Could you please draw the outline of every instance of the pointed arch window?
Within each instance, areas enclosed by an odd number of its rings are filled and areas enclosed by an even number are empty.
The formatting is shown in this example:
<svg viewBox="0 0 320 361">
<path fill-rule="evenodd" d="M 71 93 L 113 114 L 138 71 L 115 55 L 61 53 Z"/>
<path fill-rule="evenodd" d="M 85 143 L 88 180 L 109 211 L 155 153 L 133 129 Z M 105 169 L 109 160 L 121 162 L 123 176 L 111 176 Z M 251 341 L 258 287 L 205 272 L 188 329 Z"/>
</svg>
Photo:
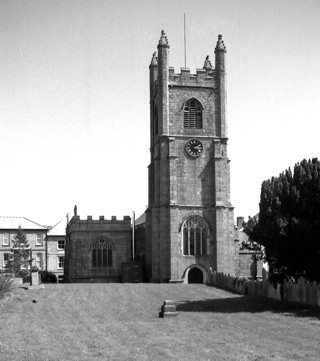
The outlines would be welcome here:
<svg viewBox="0 0 320 361">
<path fill-rule="evenodd" d="M 187 129 L 202 129 L 203 127 L 202 114 L 202 107 L 200 103 L 200 102 L 193 98 L 188 100 L 185 104 L 184 111 L 184 128 Z"/>
<path fill-rule="evenodd" d="M 209 228 L 207 222 L 203 218 L 199 216 L 190 216 L 184 223 L 182 227 L 183 247 L 183 255 L 189 256 L 190 255 L 208 255 L 208 245 L 207 247 Z"/>
<path fill-rule="evenodd" d="M 102 238 L 97 239 L 92 245 L 91 249 L 92 257 L 92 267 L 97 268 L 113 267 L 112 266 L 112 247 L 111 243 L 107 239 L 102 237 Z"/>
</svg>

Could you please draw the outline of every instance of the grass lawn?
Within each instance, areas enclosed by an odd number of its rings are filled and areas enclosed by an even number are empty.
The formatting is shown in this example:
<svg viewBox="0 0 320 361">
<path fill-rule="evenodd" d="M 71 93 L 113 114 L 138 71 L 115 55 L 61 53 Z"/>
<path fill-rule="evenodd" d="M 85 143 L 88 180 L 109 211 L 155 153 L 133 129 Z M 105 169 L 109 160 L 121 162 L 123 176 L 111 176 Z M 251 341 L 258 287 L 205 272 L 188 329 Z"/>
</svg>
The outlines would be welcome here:
<svg viewBox="0 0 320 361">
<path fill-rule="evenodd" d="M 150 284 L 46 284 L 43 290 L 16 289 L 11 298 L 0 305 L 0 361 L 23 361 L 135 360 L 320 360 L 320 321 L 319 314 L 306 310 L 294 308 L 285 308 L 282 304 L 268 300 L 257 301 L 204 285 Z M 159 319 L 158 313 L 162 304 L 165 299 L 177 300 L 179 317 Z"/>
</svg>

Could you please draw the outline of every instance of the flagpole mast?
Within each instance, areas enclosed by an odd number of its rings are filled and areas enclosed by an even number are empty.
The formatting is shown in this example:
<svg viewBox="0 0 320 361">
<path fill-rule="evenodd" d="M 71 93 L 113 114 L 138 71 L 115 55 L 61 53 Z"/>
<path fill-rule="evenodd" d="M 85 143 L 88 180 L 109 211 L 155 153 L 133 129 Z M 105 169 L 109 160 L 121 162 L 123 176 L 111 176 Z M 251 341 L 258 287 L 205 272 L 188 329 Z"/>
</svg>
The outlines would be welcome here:
<svg viewBox="0 0 320 361">
<path fill-rule="evenodd" d="M 184 53 L 185 67 L 186 69 L 186 17 L 184 12 Z"/>
<path fill-rule="evenodd" d="M 135 252 L 135 238 L 134 240 L 135 234 L 135 213 L 133 210 L 133 214 L 132 229 L 132 259 L 134 262 L 135 256 L 134 258 Z"/>
</svg>

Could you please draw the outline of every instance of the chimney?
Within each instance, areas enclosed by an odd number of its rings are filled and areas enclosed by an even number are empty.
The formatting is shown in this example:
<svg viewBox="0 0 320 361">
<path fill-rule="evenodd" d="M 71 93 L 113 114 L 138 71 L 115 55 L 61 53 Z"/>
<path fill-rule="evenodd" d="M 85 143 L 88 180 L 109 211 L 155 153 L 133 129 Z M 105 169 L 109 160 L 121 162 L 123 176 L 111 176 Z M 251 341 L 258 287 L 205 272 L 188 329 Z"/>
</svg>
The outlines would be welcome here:
<svg viewBox="0 0 320 361">
<path fill-rule="evenodd" d="M 242 228 L 244 220 L 244 217 L 237 217 L 237 225 L 238 229 Z"/>
</svg>

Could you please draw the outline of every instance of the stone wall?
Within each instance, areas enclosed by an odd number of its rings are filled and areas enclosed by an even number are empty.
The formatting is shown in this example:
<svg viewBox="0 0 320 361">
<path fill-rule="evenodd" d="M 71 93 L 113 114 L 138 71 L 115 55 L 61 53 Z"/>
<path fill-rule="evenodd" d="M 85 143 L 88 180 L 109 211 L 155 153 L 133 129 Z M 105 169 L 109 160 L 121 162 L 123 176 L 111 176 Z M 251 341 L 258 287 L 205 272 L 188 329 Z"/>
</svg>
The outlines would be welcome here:
<svg viewBox="0 0 320 361">
<path fill-rule="evenodd" d="M 70 282 L 117 282 L 121 280 L 121 264 L 131 259 L 132 254 L 131 233 L 131 218 L 127 215 L 122 220 L 118 220 L 113 216 L 111 220 L 106 220 L 102 215 L 98 220 L 94 220 L 89 215 L 86 220 L 81 220 L 79 216 L 73 216 L 67 227 L 67 237 L 65 263 L 65 272 L 66 280 Z M 94 265 L 92 258 L 92 245 L 99 239 L 107 240 L 110 244 L 112 249 L 112 266 L 102 266 Z"/>
</svg>

